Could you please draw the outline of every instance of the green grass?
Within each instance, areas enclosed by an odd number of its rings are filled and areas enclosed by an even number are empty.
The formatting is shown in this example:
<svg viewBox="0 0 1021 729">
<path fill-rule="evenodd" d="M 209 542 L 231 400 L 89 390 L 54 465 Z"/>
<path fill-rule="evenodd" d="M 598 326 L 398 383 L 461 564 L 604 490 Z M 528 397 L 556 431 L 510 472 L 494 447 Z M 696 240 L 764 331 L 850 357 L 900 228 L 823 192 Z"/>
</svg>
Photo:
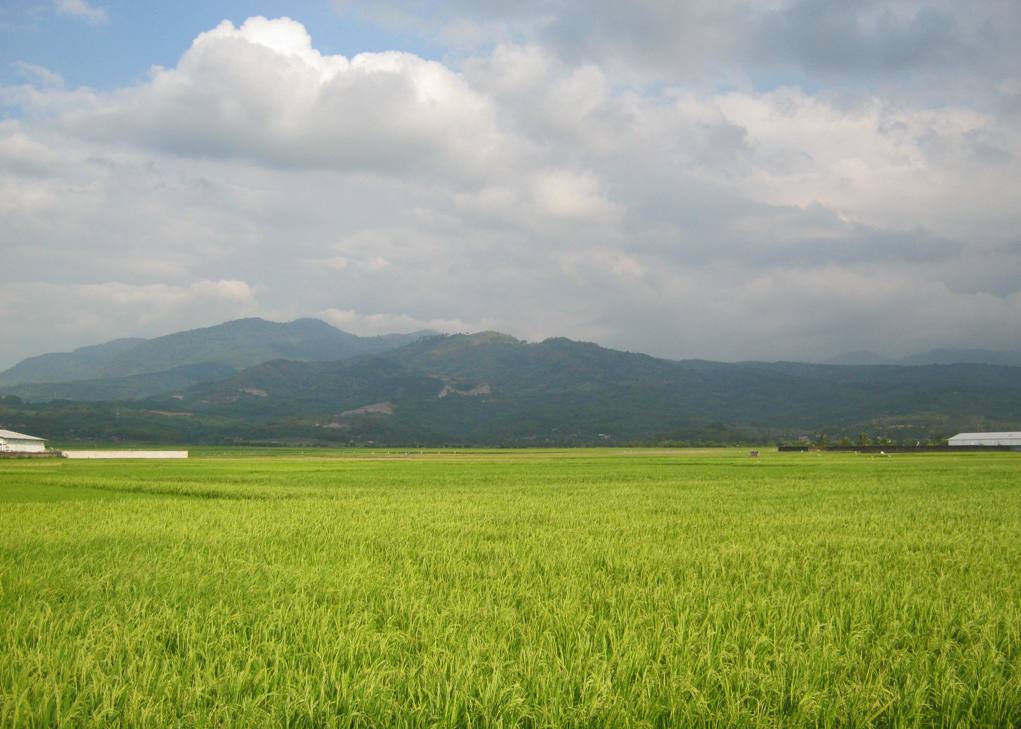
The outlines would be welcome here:
<svg viewBox="0 0 1021 729">
<path fill-rule="evenodd" d="M 1015 454 L 942 454 L 878 456 L 765 453 L 751 460 L 745 451 L 515 451 L 425 452 L 386 449 L 261 455 L 214 449 L 186 462 L 0 461 L 0 727 L 693 726 L 1021 726 L 1021 457 Z"/>
</svg>

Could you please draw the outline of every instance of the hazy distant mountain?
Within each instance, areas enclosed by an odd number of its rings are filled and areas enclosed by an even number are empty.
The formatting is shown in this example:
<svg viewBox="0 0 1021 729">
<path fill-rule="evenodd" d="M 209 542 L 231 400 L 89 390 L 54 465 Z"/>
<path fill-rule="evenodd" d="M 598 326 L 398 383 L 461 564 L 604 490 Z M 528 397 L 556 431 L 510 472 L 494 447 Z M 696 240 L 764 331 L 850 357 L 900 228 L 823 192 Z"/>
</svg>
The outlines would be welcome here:
<svg viewBox="0 0 1021 729">
<path fill-rule="evenodd" d="M 187 365 L 223 365 L 238 369 L 281 358 L 303 361 L 337 360 L 358 355 L 385 351 L 411 342 L 431 332 L 371 337 L 361 337 L 343 332 L 317 319 L 301 319 L 287 323 L 277 323 L 255 318 L 227 322 L 216 326 L 180 332 L 152 339 L 122 339 L 65 353 L 47 354 L 27 359 L 0 374 L 0 387 L 30 383 L 63 383 L 102 379 L 106 380 L 149 373 L 160 373 Z"/>
<path fill-rule="evenodd" d="M 887 365 L 892 364 L 909 365 L 965 364 L 987 364 L 1007 366 L 1021 366 L 1021 351 L 998 351 L 979 349 L 952 349 L 946 348 L 931 350 L 897 359 L 885 357 L 869 351 L 855 351 L 842 354 L 826 360 L 826 364 L 839 365 Z"/>
<path fill-rule="evenodd" d="M 906 357 L 900 360 L 900 364 L 913 365 L 944 364 L 971 363 L 1016 366 L 1021 365 L 1021 351 L 996 351 L 980 349 L 934 349 L 927 352 Z"/>
<path fill-rule="evenodd" d="M 859 350 L 841 354 L 830 358 L 825 361 L 825 364 L 836 365 L 873 365 L 898 364 L 897 360 L 885 357 L 870 351 L 864 350 Z"/>
<path fill-rule="evenodd" d="M 0 385 L 8 385 L 29 382 L 60 382 L 98 378 L 106 374 L 105 369 L 117 356 L 130 350 L 147 340 L 136 338 L 124 338 L 97 345 L 87 346 L 68 352 L 45 354 L 28 358 L 0 373 Z"/>
</svg>

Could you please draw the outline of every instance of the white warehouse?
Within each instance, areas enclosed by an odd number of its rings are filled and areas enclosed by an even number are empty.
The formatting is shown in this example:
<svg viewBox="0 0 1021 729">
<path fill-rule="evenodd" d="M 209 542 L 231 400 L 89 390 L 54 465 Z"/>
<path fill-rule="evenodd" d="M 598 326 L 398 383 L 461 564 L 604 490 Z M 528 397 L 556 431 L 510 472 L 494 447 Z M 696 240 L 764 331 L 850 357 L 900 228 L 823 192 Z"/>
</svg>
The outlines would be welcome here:
<svg viewBox="0 0 1021 729">
<path fill-rule="evenodd" d="M 7 430 L 0 429 L 0 453 L 7 452 L 36 453 L 45 452 L 45 439 L 40 438 Z"/>
<path fill-rule="evenodd" d="M 1014 449 L 1021 450 L 1021 432 L 990 432 L 986 433 L 960 433 L 948 439 L 948 446 L 1008 446 Z"/>
</svg>

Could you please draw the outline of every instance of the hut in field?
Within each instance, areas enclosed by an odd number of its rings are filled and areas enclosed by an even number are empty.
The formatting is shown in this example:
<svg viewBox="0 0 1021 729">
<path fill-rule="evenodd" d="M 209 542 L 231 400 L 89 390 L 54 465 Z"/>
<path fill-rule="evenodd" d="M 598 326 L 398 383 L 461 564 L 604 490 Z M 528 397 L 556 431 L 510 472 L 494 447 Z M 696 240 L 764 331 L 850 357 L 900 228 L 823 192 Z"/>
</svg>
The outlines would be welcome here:
<svg viewBox="0 0 1021 729">
<path fill-rule="evenodd" d="M 969 446 L 1006 446 L 1016 450 L 1021 450 L 1021 432 L 990 432 L 986 433 L 960 433 L 948 439 L 948 445 L 952 447 Z"/>
<path fill-rule="evenodd" d="M 45 439 L 8 430 L 0 429 L 0 453 L 40 453 L 45 452 Z"/>
</svg>

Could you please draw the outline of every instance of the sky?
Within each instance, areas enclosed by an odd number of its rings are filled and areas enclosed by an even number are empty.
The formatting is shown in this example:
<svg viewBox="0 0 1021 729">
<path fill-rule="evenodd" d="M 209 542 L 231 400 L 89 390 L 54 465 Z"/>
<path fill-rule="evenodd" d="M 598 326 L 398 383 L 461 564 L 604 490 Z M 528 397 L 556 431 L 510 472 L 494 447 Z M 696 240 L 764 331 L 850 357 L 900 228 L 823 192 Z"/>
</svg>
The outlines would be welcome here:
<svg viewBox="0 0 1021 729">
<path fill-rule="evenodd" d="M 336 0 L 145 3 L 125 0 L 0 0 L 0 369 L 28 356 L 130 336 L 153 336 L 253 315 L 281 321 L 312 315 L 353 333 L 499 330 L 531 341 L 561 335 L 670 358 L 822 360 L 852 350 L 899 356 L 942 346 L 1021 350 L 1021 43 L 1021 4 L 1014 0 L 676 0 L 516 0 Z"/>
</svg>

